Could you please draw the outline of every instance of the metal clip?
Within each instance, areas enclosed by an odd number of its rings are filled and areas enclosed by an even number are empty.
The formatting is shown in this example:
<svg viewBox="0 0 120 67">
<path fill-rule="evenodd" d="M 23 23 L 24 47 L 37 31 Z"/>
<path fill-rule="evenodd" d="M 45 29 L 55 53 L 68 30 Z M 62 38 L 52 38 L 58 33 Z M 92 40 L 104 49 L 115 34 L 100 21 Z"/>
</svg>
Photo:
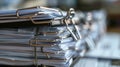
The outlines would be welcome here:
<svg viewBox="0 0 120 67">
<path fill-rule="evenodd" d="M 20 11 L 23 10 L 36 8 L 40 10 L 40 9 L 47 10 L 51 11 L 49 10 L 59 12 L 61 15 L 62 17 L 63 15 L 60 9 L 55 9 L 43 7 L 37 6 L 35 7 L 26 8 L 22 9 L 18 9 L 16 12 L 16 16 L 19 18 L 25 19 L 29 19 L 33 22 L 31 23 L 38 24 L 46 24 L 51 23 L 49 22 L 53 19 L 44 21 L 41 22 L 38 22 L 34 20 L 33 21 L 33 17 L 36 17 L 37 15 L 44 14 L 49 14 L 51 12 L 41 12 L 39 11 L 35 13 L 25 16 L 20 16 Z"/>
<path fill-rule="evenodd" d="M 54 18 L 50 20 L 39 22 L 34 21 L 33 18 L 33 17 L 28 18 L 33 22 L 31 23 L 38 24 L 47 24 L 51 22 L 51 21 L 55 19 L 56 18 Z M 63 14 L 61 10 L 59 8 L 58 10 L 50 8 L 42 7 L 39 8 L 50 10 L 53 10 L 60 13 L 61 15 L 62 17 L 63 15 Z M 38 13 L 33 16 L 35 16 L 41 14 L 46 14 L 50 12 L 38 12 Z"/>
<path fill-rule="evenodd" d="M 75 10 L 72 8 L 70 8 L 69 12 L 70 20 L 75 29 L 75 30 L 77 33 L 79 38 L 77 39 L 81 39 L 81 35 L 78 28 L 75 23 L 74 19 L 72 19 L 75 15 Z"/>
<path fill-rule="evenodd" d="M 33 16 L 34 17 L 40 14 L 44 14 L 44 12 L 39 12 L 39 11 L 35 13 L 25 16 L 20 16 L 20 13 L 18 13 L 22 10 L 31 9 L 35 8 L 40 9 L 40 6 L 36 6 L 38 7 L 33 7 L 21 9 L 18 9 L 16 12 L 16 16 L 19 18 L 25 19 L 29 19 L 33 22 L 31 23 L 38 24 L 43 24 L 48 23 L 48 21 L 36 22 L 33 20 Z"/>
<path fill-rule="evenodd" d="M 38 63 L 37 52 L 37 47 L 34 47 L 34 56 L 35 58 L 34 63 L 36 66 L 37 67 L 38 67 Z"/>
<path fill-rule="evenodd" d="M 34 46 L 34 51 L 35 63 L 36 67 L 38 67 L 38 61 L 37 52 L 37 48 L 38 47 Z M 35 36 L 38 35 L 38 31 L 39 29 L 40 28 L 36 27 L 35 32 L 36 33 Z M 37 41 L 34 42 L 37 43 Z"/>
<path fill-rule="evenodd" d="M 77 26 L 76 26 L 74 21 L 73 18 L 75 14 L 75 12 L 73 8 L 71 8 L 68 12 L 66 17 L 64 18 L 64 22 L 66 25 L 67 30 L 68 30 L 76 41 L 80 39 L 81 39 L 81 35 L 79 31 Z M 69 27 L 69 25 L 67 24 L 72 23 L 73 27 L 74 25 L 75 30 L 77 33 L 79 37 L 79 39 L 75 33 L 73 33 L 73 32 Z M 68 23 L 68 21 L 69 21 L 69 22 Z"/>
<path fill-rule="evenodd" d="M 75 22 L 72 18 L 71 21 L 74 27 L 76 32 L 77 32 L 79 38 L 77 39 L 81 39 L 82 38 L 81 34 L 77 25 L 75 25 Z"/>
<path fill-rule="evenodd" d="M 42 47 L 40 46 L 49 47 L 57 45 L 55 44 L 48 44 L 50 45 L 42 44 L 37 43 L 43 40 L 36 39 L 32 40 L 33 39 L 29 40 L 30 47 L 31 46 Z M 53 40 L 48 40 L 51 41 Z"/>
<path fill-rule="evenodd" d="M 16 16 L 19 18 L 25 18 L 23 19 L 28 18 L 35 16 L 37 14 L 35 13 L 31 15 L 25 16 L 20 16 L 20 13 L 18 13 L 22 10 L 31 9 L 37 8 L 38 9 L 41 7 L 37 6 L 38 7 L 32 7 L 28 8 L 18 9 L 16 12 Z"/>
<path fill-rule="evenodd" d="M 38 22 L 33 20 L 33 17 L 29 17 L 29 18 L 32 22 L 34 24 L 49 24 L 51 20 L 44 21 L 40 22 L 42 21 Z"/>
<path fill-rule="evenodd" d="M 69 31 L 74 39 L 77 40 L 77 37 L 70 28 L 66 19 L 64 21 L 66 25 L 67 30 Z"/>
</svg>

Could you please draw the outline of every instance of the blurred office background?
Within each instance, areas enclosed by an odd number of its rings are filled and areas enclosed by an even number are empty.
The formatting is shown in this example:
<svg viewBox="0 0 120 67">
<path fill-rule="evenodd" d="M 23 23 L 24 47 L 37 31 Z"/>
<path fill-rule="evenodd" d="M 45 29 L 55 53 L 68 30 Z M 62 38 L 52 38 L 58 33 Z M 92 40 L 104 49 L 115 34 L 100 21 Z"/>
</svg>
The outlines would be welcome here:
<svg viewBox="0 0 120 67">
<path fill-rule="evenodd" d="M 106 11 L 107 13 L 107 31 L 110 32 L 116 32 L 120 33 L 120 0 L 0 0 L 0 8 L 1 10 L 8 9 L 15 9 L 29 7 L 41 5 L 39 6 L 45 6 L 55 8 L 59 8 L 63 10 L 67 10 L 71 7 L 72 7 L 79 11 L 85 11 L 98 10 L 102 9 Z"/>
</svg>

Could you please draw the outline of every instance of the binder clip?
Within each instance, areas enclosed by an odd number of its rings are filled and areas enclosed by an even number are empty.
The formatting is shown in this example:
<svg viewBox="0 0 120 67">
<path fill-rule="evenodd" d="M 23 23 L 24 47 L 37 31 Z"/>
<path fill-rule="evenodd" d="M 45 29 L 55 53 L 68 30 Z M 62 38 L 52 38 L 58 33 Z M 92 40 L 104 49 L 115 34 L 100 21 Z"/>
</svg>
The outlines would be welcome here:
<svg viewBox="0 0 120 67">
<path fill-rule="evenodd" d="M 36 7 L 32 7 L 28 8 L 20 9 L 17 10 L 16 13 L 17 18 L 28 19 L 30 19 L 31 20 L 33 24 L 50 24 L 51 20 L 53 20 L 53 19 L 40 22 L 38 21 L 33 20 L 33 17 L 37 17 L 36 16 L 44 14 L 45 15 L 49 15 L 51 12 L 48 11 L 54 11 L 58 13 L 62 16 L 63 16 L 62 11 L 61 13 L 60 9 L 55 9 L 43 7 L 37 6 Z M 28 10 L 26 9 L 36 9 L 40 10 L 29 15 L 24 16 L 20 16 L 20 11 L 24 10 Z M 46 10 L 48 12 L 43 12 Z"/>
<path fill-rule="evenodd" d="M 43 41 L 38 39 L 35 39 L 31 40 L 33 39 L 29 40 L 30 47 L 31 46 L 42 47 L 40 46 L 49 47 L 57 45 L 55 44 L 48 44 L 50 45 L 46 44 L 39 44 L 39 42 Z M 53 42 L 56 40 L 47 40 Z M 44 40 L 44 42 L 45 42 L 45 41 Z"/>
<path fill-rule="evenodd" d="M 35 9 L 39 9 L 41 7 L 37 6 L 35 7 L 33 7 L 20 9 L 17 10 L 16 13 L 17 18 L 27 19 L 32 18 L 32 17 L 37 15 L 39 11 L 33 13 L 29 15 L 24 16 L 20 16 L 20 11 L 24 10 Z"/>
<path fill-rule="evenodd" d="M 75 14 L 75 12 L 73 8 L 72 8 L 67 12 L 67 16 L 63 19 L 65 20 L 63 20 L 66 26 L 66 28 L 71 34 L 75 41 L 76 39 L 76 41 L 79 40 L 81 37 L 81 35 L 78 29 L 78 28 L 75 23 L 73 19 L 73 18 Z M 69 28 L 69 24 L 72 24 L 74 28 L 78 35 L 78 36 Z M 78 37 L 79 35 L 79 39 Z"/>
<path fill-rule="evenodd" d="M 59 17 L 55 18 L 54 18 L 50 20 L 42 21 L 42 23 L 40 22 L 35 21 L 34 22 L 33 17 L 41 14 L 49 14 L 49 12 L 39 12 L 37 13 L 33 16 L 29 18 L 32 22 L 32 23 L 37 24 L 51 24 L 52 26 L 52 21 L 54 21 L 56 18 L 58 20 L 62 18 L 58 18 Z M 38 7 L 40 8 L 47 11 L 47 10 L 52 11 L 54 11 L 60 14 L 61 16 L 62 17 L 63 17 L 63 14 L 61 10 L 59 9 L 55 9 L 43 7 Z M 58 25 L 58 24 L 57 23 L 57 25 Z"/>
</svg>

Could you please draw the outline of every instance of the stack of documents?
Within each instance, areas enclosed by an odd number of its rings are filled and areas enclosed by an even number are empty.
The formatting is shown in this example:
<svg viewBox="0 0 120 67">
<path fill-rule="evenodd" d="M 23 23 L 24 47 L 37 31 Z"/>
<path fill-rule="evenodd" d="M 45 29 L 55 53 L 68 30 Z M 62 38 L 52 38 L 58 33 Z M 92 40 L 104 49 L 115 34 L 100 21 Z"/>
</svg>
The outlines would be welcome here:
<svg viewBox="0 0 120 67">
<path fill-rule="evenodd" d="M 0 11 L 0 64 L 9 65 L 36 65 L 36 67 L 39 65 L 45 65 L 59 67 L 68 67 L 73 63 L 75 58 L 77 57 L 84 56 L 85 52 L 89 49 L 94 49 L 96 44 L 97 38 L 99 38 L 100 33 L 99 30 L 100 27 L 98 27 L 99 25 L 94 19 L 91 12 L 86 13 L 82 13 L 86 16 L 83 17 L 79 15 L 81 15 L 81 13 L 77 13 L 77 15 L 72 7 L 68 12 L 64 12 L 58 9 L 49 8 L 43 7 L 31 7 L 33 8 L 17 9 L 19 10 Z M 83 18 L 84 21 L 80 21 Z"/>
<path fill-rule="evenodd" d="M 32 8 L 22 9 L 17 10 L 7 11 L 0 11 L 0 64 L 11 65 L 34 65 L 32 64 L 39 65 L 47 65 L 59 67 L 69 67 L 71 64 L 76 53 L 75 48 L 76 40 L 75 34 L 77 34 L 75 31 L 74 33 L 75 29 L 76 23 L 71 23 L 72 19 L 71 15 L 68 14 L 68 17 L 65 12 L 65 14 L 60 14 L 62 13 L 58 10 L 49 8 L 41 7 L 36 7 Z M 78 33 L 78 30 L 77 31 Z"/>
<path fill-rule="evenodd" d="M 59 65 L 70 63 L 72 60 L 72 56 L 74 55 L 74 51 L 73 51 L 68 48 L 73 47 L 74 47 L 75 43 L 75 42 L 72 37 L 71 37 L 69 32 L 62 26 L 58 26 L 60 27 L 45 27 L 41 28 L 41 26 L 38 31 L 39 34 L 35 36 L 34 35 L 34 29 L 29 30 L 31 29 L 28 28 L 27 30 L 26 28 L 18 29 L 11 28 L 7 29 L 1 29 L 0 36 L 0 58 L 2 59 L 1 63 L 11 65 L 24 65 L 33 64 L 34 58 L 34 48 L 31 46 L 36 46 L 37 48 L 37 54 L 38 60 L 38 64 L 43 64 L 48 65 L 52 64 Z"/>
</svg>

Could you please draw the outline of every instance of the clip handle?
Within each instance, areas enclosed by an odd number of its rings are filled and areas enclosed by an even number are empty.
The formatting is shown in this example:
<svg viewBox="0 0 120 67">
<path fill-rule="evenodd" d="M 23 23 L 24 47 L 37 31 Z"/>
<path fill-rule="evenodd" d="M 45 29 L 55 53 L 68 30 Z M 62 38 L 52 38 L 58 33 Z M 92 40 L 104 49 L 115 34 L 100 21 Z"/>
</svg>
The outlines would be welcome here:
<svg viewBox="0 0 120 67">
<path fill-rule="evenodd" d="M 24 10 L 37 8 L 37 9 L 41 7 L 37 6 L 36 7 L 32 7 L 28 8 L 18 9 L 16 12 L 16 16 L 19 18 L 28 18 L 36 15 L 36 13 L 32 14 L 33 15 L 24 16 L 20 16 L 20 11 Z"/>
<path fill-rule="evenodd" d="M 34 47 L 34 54 L 35 60 L 34 58 L 34 63 L 36 66 L 37 67 L 38 67 L 38 62 L 37 51 L 37 47 Z"/>
<path fill-rule="evenodd" d="M 72 18 L 71 21 L 79 37 L 80 40 L 82 37 L 82 36 L 77 25 L 75 25 L 75 22 Z"/>
<path fill-rule="evenodd" d="M 66 25 L 67 30 L 71 33 L 72 37 L 76 40 L 78 40 L 77 37 L 70 28 L 66 19 L 64 19 L 64 21 Z"/>
<path fill-rule="evenodd" d="M 55 44 L 48 44 L 50 45 L 42 44 L 38 44 L 39 40 L 29 40 L 29 44 L 30 46 L 39 47 L 44 46 L 45 47 L 49 47 L 57 45 Z"/>
<path fill-rule="evenodd" d="M 51 20 L 44 21 L 40 21 L 40 23 L 38 20 L 38 22 L 34 20 L 33 21 L 33 17 L 29 17 L 29 18 L 32 22 L 34 24 L 49 24 Z"/>
</svg>

